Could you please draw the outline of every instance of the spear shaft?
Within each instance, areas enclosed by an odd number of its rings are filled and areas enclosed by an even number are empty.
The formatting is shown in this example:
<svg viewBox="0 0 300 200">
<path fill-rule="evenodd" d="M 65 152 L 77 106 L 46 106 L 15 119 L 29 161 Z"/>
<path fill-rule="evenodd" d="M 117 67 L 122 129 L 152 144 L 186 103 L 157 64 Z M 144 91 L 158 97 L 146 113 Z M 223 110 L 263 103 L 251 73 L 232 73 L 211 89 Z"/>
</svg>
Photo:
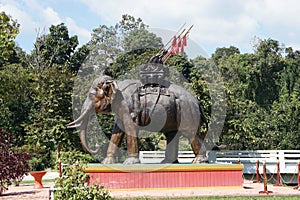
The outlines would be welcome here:
<svg viewBox="0 0 300 200">
<path fill-rule="evenodd" d="M 187 36 L 187 35 L 193 27 L 193 25 L 192 25 L 187 29 L 189 30 L 183 29 L 181 32 L 177 37 L 177 35 L 180 31 L 182 28 L 175 34 L 173 38 L 169 41 L 167 45 L 164 46 L 166 47 L 170 42 L 171 41 L 173 41 L 175 36 L 176 40 L 177 40 L 179 37 L 180 41 L 185 37 Z M 167 48 L 167 53 L 163 56 L 162 60 L 164 64 L 169 58 L 169 57 L 173 54 L 169 51 L 172 46 L 173 48 L 173 44 L 171 45 Z M 164 48 L 163 49 L 164 51 Z"/>
<path fill-rule="evenodd" d="M 171 43 L 169 42 L 173 41 L 173 38 L 171 38 L 167 43 L 167 44 L 162 47 L 158 53 L 160 53 L 165 50 L 165 46 L 166 47 Z M 186 24 L 185 22 L 176 33 L 175 36 L 183 29 Z M 167 50 L 170 48 L 169 46 Z"/>
</svg>

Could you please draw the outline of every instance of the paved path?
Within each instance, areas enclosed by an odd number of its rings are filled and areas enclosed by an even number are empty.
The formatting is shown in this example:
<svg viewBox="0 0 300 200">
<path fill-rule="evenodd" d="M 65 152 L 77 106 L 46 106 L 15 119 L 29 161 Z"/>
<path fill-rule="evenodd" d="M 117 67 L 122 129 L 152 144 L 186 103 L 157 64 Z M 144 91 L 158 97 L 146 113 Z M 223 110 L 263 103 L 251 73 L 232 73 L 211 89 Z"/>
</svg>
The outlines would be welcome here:
<svg viewBox="0 0 300 200">
<path fill-rule="evenodd" d="M 4 192 L 5 193 L 1 196 L 0 197 L 1 200 L 3 199 L 4 200 L 49 200 L 49 191 L 50 187 L 54 185 L 54 183 L 43 183 L 44 188 L 42 189 L 34 189 L 34 184 L 22 184 L 19 186 L 18 187 L 14 186 L 10 186 L 8 190 Z"/>
<path fill-rule="evenodd" d="M 233 188 L 215 188 L 211 187 L 207 188 L 185 189 L 175 190 L 174 189 L 168 190 L 116 190 L 110 192 L 112 197 L 117 198 L 145 197 L 151 198 L 155 198 L 155 199 L 164 197 L 165 198 L 187 197 L 208 196 L 261 196 L 266 194 L 259 194 L 259 191 L 263 191 L 264 188 L 262 183 L 253 183 L 249 181 L 244 181 L 243 187 Z M 14 186 L 9 187 L 9 190 L 5 192 L 3 196 L 0 196 L 0 200 L 16 200 L 14 199 L 23 200 L 49 200 L 49 191 L 50 187 L 54 185 L 54 183 L 44 183 L 44 189 L 34 189 L 32 184 L 25 184 L 18 187 Z M 300 190 L 294 190 L 293 187 L 276 187 L 272 185 L 268 185 L 268 191 L 272 191 L 273 193 L 268 195 L 284 196 L 293 195 L 299 195 L 300 199 Z"/>
</svg>

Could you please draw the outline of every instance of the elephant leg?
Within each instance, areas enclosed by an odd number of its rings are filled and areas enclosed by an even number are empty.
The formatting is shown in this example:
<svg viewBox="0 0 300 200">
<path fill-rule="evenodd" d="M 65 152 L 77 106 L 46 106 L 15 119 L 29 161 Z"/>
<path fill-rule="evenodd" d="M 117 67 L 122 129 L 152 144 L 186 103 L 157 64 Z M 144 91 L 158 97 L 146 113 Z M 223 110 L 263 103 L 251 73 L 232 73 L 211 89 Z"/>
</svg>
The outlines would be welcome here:
<svg viewBox="0 0 300 200">
<path fill-rule="evenodd" d="M 139 157 L 138 142 L 137 134 L 138 130 L 133 124 L 131 124 L 125 128 L 126 130 L 126 134 L 127 150 L 128 158 L 122 163 L 125 164 L 133 164 L 140 163 Z"/>
<path fill-rule="evenodd" d="M 120 145 L 125 134 L 124 133 L 115 123 L 113 130 L 113 134 L 112 135 L 108 146 L 106 158 L 102 161 L 102 164 L 111 164 L 116 163 L 116 155 L 118 148 Z"/>
<path fill-rule="evenodd" d="M 208 161 L 207 158 L 206 153 L 206 149 L 204 143 L 204 139 L 202 139 L 197 133 L 194 137 L 190 138 L 190 141 L 192 149 L 195 155 L 195 157 L 193 161 L 193 163 L 203 163 Z"/>
<path fill-rule="evenodd" d="M 165 134 L 167 139 L 167 145 L 165 155 L 165 159 L 160 163 L 179 163 L 178 160 L 178 150 L 179 140 L 180 134 L 177 132 L 173 132 Z"/>
</svg>

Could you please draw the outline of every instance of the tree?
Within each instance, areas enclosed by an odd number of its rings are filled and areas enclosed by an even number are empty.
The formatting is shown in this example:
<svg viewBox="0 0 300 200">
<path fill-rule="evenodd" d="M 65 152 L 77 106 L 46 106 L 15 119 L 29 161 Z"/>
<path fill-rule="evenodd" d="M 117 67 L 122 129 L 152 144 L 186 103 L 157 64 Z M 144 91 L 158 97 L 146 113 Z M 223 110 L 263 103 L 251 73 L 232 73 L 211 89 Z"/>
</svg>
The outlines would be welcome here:
<svg viewBox="0 0 300 200">
<path fill-rule="evenodd" d="M 212 59 L 215 63 L 217 65 L 223 60 L 221 59 L 225 59 L 232 55 L 236 54 L 240 54 L 240 52 L 238 48 L 233 46 L 228 47 L 230 48 L 222 47 L 224 48 L 217 48 L 215 52 L 216 53 L 213 53 L 211 57 Z"/>
<path fill-rule="evenodd" d="M 41 73 L 45 68 L 51 68 L 54 64 L 60 65 L 64 65 L 71 60 L 73 54 L 78 44 L 77 36 L 70 37 L 68 31 L 67 27 L 62 23 L 56 26 L 52 25 L 49 29 L 50 33 L 47 35 L 38 36 L 34 45 L 35 48 L 31 56 L 31 67 L 37 67 Z M 87 50 L 83 50 L 83 58 L 88 52 Z M 68 65 L 71 67 L 73 66 L 70 64 Z"/>
<path fill-rule="evenodd" d="M 16 20 L 14 20 L 8 15 L 4 12 L 1 12 L 0 15 L 0 68 L 7 62 L 15 62 L 16 58 L 16 45 L 14 41 L 15 38 L 19 32 L 19 25 Z"/>
<path fill-rule="evenodd" d="M 92 37 L 91 41 L 89 43 L 91 50 L 90 55 L 93 59 L 94 65 L 98 66 L 98 70 L 106 69 L 104 73 L 106 73 L 115 77 L 115 72 L 118 75 L 125 74 L 125 71 L 129 71 L 133 68 L 139 66 L 143 62 L 148 61 L 142 58 L 154 49 L 158 52 L 158 49 L 162 47 L 162 39 L 158 37 L 154 34 L 149 32 L 146 28 L 147 26 L 143 23 L 141 19 L 136 19 L 132 16 L 128 15 L 123 15 L 121 21 L 114 26 L 110 26 L 110 27 L 103 25 L 93 30 Z M 147 55 L 146 57 L 150 59 Z"/>
<path fill-rule="evenodd" d="M 191 77 L 190 76 L 192 67 L 193 67 L 192 63 L 189 61 L 186 54 L 173 54 L 169 59 L 166 64 L 167 65 L 172 69 L 177 72 L 178 72 L 177 77 L 178 79 L 178 76 L 183 76 L 182 78 L 186 79 L 184 80 L 186 81 L 190 81 Z M 180 80 L 179 82 L 181 82 Z"/>
<path fill-rule="evenodd" d="M 256 57 L 256 62 L 254 66 L 257 71 L 252 78 L 253 78 L 253 83 L 252 87 L 254 87 L 255 92 L 253 98 L 258 104 L 267 108 L 268 108 L 272 105 L 273 101 L 278 100 L 279 96 L 279 92 L 280 84 L 278 81 L 280 72 L 284 67 L 284 65 L 281 54 L 282 48 L 280 48 L 278 41 L 270 39 L 266 40 L 261 40 L 258 45 L 256 52 L 255 51 Z"/>
<path fill-rule="evenodd" d="M 266 40 L 260 40 L 256 47 L 256 51 L 251 54 L 231 54 L 230 56 L 224 57 L 218 60 L 219 66 L 224 76 L 226 89 L 227 105 L 227 114 L 226 121 L 221 139 L 230 149 L 299 149 L 298 141 L 299 121 L 296 116 L 299 115 L 299 98 L 297 98 L 299 91 L 299 62 L 299 52 L 295 51 L 291 48 L 286 48 L 286 57 L 283 57 L 284 48 L 280 47 L 278 41 L 268 39 Z"/>
<path fill-rule="evenodd" d="M 12 181 L 16 182 L 20 182 L 24 175 L 29 170 L 29 166 L 28 162 L 31 158 L 31 157 L 28 153 L 18 151 L 14 146 L 15 146 L 15 142 L 12 134 L 9 134 L 11 133 L 3 131 L 0 127 L 0 132 L 1 136 L 0 141 L 0 175 L 1 173 L 0 180 L 0 196 L 3 189 L 7 189 L 6 187 L 11 184 Z"/>
<path fill-rule="evenodd" d="M 153 33 L 152 33 L 145 29 L 135 29 L 131 31 L 130 30 L 129 35 L 124 38 L 123 46 L 124 44 L 124 50 L 127 52 L 134 51 L 137 53 L 142 53 L 146 49 L 159 49 L 163 46 L 162 43 L 162 39 L 158 37 Z M 140 49 L 142 52 L 138 52 Z"/>
<path fill-rule="evenodd" d="M 1 112 L 0 128 L 5 130 L 11 132 L 18 142 L 17 143 L 18 146 L 22 146 L 24 144 L 24 140 L 25 132 L 22 124 L 29 121 L 29 114 L 34 105 L 34 101 L 32 97 L 36 94 L 33 90 L 34 86 L 33 81 L 34 83 L 35 78 L 32 72 L 27 68 L 25 68 L 19 64 L 9 64 L 4 66 L 0 72 L 0 79 L 1 83 L 0 92 L 0 98 Z"/>
<path fill-rule="evenodd" d="M 53 167 L 53 163 L 51 157 L 52 152 L 58 149 L 65 151 L 72 150 L 82 150 L 79 139 L 75 130 L 67 129 L 66 124 L 72 120 L 71 97 L 73 90 L 74 76 L 87 56 L 90 50 L 87 44 L 76 50 L 78 43 L 77 36 L 69 36 L 67 27 L 63 24 L 58 25 L 50 27 L 49 34 L 38 37 L 35 44 L 35 48 L 30 57 L 31 72 L 34 76 L 32 90 L 34 91 L 32 97 L 34 104 L 30 111 L 29 120 L 24 122 L 23 125 L 26 132 L 26 149 L 33 154 L 33 158 L 32 167 L 40 170 L 49 167 Z"/>
<path fill-rule="evenodd" d="M 70 129 L 67 129 L 66 124 L 71 121 L 72 114 L 71 105 L 71 100 L 73 81 L 72 73 L 64 67 L 54 65 L 53 67 L 44 69 L 43 74 L 38 74 L 34 89 L 35 91 L 32 97 L 35 103 L 30 113 L 30 121 L 23 124 L 26 131 L 26 143 L 35 146 L 41 150 L 43 154 L 40 158 L 40 164 L 44 164 L 41 168 L 51 167 L 53 163 L 51 163 L 51 152 L 55 151 L 60 144 L 63 151 L 64 150 L 69 150 L 78 149 L 82 151 L 78 136 L 75 131 Z"/>
</svg>

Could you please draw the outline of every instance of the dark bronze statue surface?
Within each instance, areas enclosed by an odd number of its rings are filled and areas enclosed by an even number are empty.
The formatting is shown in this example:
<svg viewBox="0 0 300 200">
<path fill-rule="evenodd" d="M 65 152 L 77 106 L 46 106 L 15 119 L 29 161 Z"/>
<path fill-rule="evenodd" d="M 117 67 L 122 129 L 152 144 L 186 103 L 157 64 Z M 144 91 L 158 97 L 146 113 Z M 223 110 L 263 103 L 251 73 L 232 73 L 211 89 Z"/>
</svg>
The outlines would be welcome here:
<svg viewBox="0 0 300 200">
<path fill-rule="evenodd" d="M 84 148 L 89 152 L 93 154 L 99 153 L 100 149 L 92 150 L 86 145 L 86 129 L 90 113 L 93 108 L 99 113 L 114 113 L 116 118 L 111 139 L 107 151 L 107 157 L 101 162 L 107 164 L 116 162 L 115 155 L 125 133 L 126 135 L 127 149 L 128 157 L 123 164 L 130 164 L 139 163 L 138 152 L 138 131 L 141 129 L 157 132 L 161 132 L 165 134 L 167 141 L 167 146 L 165 156 L 163 163 L 177 163 L 179 137 L 184 136 L 188 138 L 195 155 L 193 163 L 206 162 L 206 151 L 203 142 L 205 135 L 199 135 L 199 129 L 201 122 L 207 123 L 206 119 L 197 99 L 183 87 L 177 85 L 164 80 L 168 70 L 161 64 L 150 63 L 141 66 L 141 80 L 126 80 L 122 81 L 114 80 L 108 76 L 102 76 L 95 80 L 83 105 L 81 116 L 73 122 L 67 125 L 70 127 L 80 127 L 80 137 Z"/>
<path fill-rule="evenodd" d="M 99 153 L 101 149 L 91 150 L 88 146 L 86 140 L 86 131 L 89 118 L 94 108 L 98 114 L 114 113 L 116 119 L 107 151 L 106 158 L 101 162 L 106 164 L 115 163 L 117 150 L 121 143 L 123 137 L 126 135 L 127 149 L 127 158 L 123 164 L 130 164 L 139 163 L 138 150 L 138 133 L 140 129 L 156 132 L 161 132 L 165 134 L 167 141 L 164 163 L 177 163 L 179 137 L 184 136 L 188 138 L 195 156 L 193 163 L 197 163 L 206 162 L 206 151 L 204 143 L 205 134 L 200 134 L 200 124 L 205 122 L 207 130 L 207 121 L 201 106 L 196 98 L 184 88 L 168 81 L 168 68 L 163 65 L 172 54 L 182 52 L 186 42 L 186 37 L 193 26 L 187 29 L 180 28 L 179 35 L 175 35 L 167 44 L 167 51 L 163 47 L 157 55 L 152 57 L 148 63 L 145 63 L 140 66 L 140 80 L 114 80 L 108 76 L 104 76 L 100 77 L 93 82 L 82 108 L 82 112 L 79 118 L 68 124 L 68 127 L 80 127 L 80 137 L 83 147 L 89 152 L 93 154 Z"/>
</svg>

